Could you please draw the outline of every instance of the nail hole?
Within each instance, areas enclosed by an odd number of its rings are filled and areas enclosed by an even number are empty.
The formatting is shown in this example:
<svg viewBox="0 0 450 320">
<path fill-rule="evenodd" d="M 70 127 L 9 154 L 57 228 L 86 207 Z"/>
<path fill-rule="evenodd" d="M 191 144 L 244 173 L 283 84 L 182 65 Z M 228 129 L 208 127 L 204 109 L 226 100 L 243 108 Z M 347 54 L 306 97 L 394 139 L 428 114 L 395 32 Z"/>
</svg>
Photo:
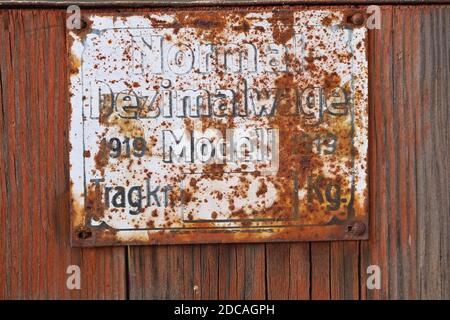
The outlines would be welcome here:
<svg viewBox="0 0 450 320">
<path fill-rule="evenodd" d="M 87 239 L 91 237 L 92 236 L 92 232 L 88 230 L 82 230 L 78 232 L 78 238 L 83 239 Z"/>
<path fill-rule="evenodd" d="M 346 22 L 349 24 L 350 24 L 354 23 L 352 21 L 352 15 L 348 15 L 346 18 Z"/>
<path fill-rule="evenodd" d="M 83 29 L 87 27 L 87 23 L 85 19 L 81 19 L 80 24 L 80 29 Z"/>
</svg>

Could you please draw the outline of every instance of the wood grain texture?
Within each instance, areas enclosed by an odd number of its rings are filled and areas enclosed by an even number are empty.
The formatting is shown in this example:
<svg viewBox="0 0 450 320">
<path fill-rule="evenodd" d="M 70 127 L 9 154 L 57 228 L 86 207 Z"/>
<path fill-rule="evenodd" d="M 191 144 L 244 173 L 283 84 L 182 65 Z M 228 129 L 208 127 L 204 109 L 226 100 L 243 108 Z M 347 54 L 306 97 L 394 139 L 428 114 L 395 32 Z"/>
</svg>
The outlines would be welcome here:
<svg viewBox="0 0 450 320">
<path fill-rule="evenodd" d="M 449 272 L 449 253 L 450 249 L 449 232 L 450 199 L 449 176 L 449 132 L 450 114 L 448 82 L 450 71 L 450 6 L 428 6 L 424 7 L 388 7 L 383 12 L 383 29 L 372 33 L 370 41 L 370 72 L 371 76 L 370 93 L 370 218 L 370 242 L 361 242 L 361 275 L 362 297 L 369 299 L 411 299 L 448 298 L 450 289 Z M 381 290 L 366 290 L 366 268 L 373 264 L 380 265 L 382 274 Z"/>
<path fill-rule="evenodd" d="M 311 242 L 311 253 L 310 257 L 311 269 L 311 280 L 310 298 L 313 300 L 327 300 L 331 298 L 331 290 L 330 249 L 330 242 Z"/>
<path fill-rule="evenodd" d="M 0 12 L 0 195 L 0 299 L 12 299 L 125 298 L 125 271 L 124 248 L 71 249 L 69 245 L 69 192 L 68 155 L 69 143 L 67 139 L 68 127 L 66 56 L 65 40 L 65 15 L 60 11 L 31 11 L 10 10 Z M 78 265 L 81 269 L 81 290 L 68 290 L 66 286 L 67 275 L 66 270 L 69 265 Z"/>
<path fill-rule="evenodd" d="M 267 299 L 289 299 L 293 300 L 300 299 L 309 299 L 310 295 L 310 273 L 311 269 L 310 256 L 310 247 L 309 243 L 278 243 L 274 244 L 266 244 L 267 278 Z"/>
<path fill-rule="evenodd" d="M 240 299 L 244 300 L 265 298 L 265 284 L 264 280 L 265 272 L 264 244 L 238 244 L 222 245 L 213 244 L 209 245 L 183 245 L 140 247 L 134 247 L 130 249 L 130 299 Z"/>
<path fill-rule="evenodd" d="M 247 300 L 264 299 L 266 295 L 266 288 L 265 277 L 266 273 L 265 256 L 265 244 L 244 244 L 232 245 L 224 244 L 219 246 L 219 299 L 228 299 Z"/>
<path fill-rule="evenodd" d="M 330 298 L 334 300 L 356 300 L 360 298 L 359 285 L 359 241 L 337 241 L 330 244 L 330 255 L 331 253 L 330 262 Z"/>
<path fill-rule="evenodd" d="M 382 6 L 382 30 L 370 31 L 369 41 L 370 129 L 369 139 L 370 195 L 370 240 L 306 243 L 232 244 L 162 246 L 73 249 L 69 247 L 69 206 L 67 81 L 65 35 L 65 10 L 0 10 L 0 299 L 91 298 L 176 299 L 363 299 L 450 298 L 450 190 L 449 186 L 450 176 L 450 92 L 450 5 L 435 6 Z M 71 264 L 80 265 L 82 275 L 81 290 L 66 290 L 66 267 Z M 379 265 L 381 269 L 381 290 L 370 290 L 366 287 L 367 269 L 371 265 Z"/>
<path fill-rule="evenodd" d="M 450 78 L 450 6 L 444 8 L 428 8 L 420 15 L 421 35 L 420 40 L 421 54 L 418 58 L 421 66 L 414 70 L 419 73 L 419 87 L 422 93 L 420 103 L 415 103 L 416 111 L 416 163 L 417 225 L 422 226 L 418 230 L 417 243 L 417 249 L 420 298 L 448 298 L 450 294 L 449 285 L 450 281 L 449 277 L 450 227 L 449 221 L 450 211 L 450 127 L 450 92 L 449 88 Z M 399 24 L 403 22 L 399 18 Z"/>
</svg>

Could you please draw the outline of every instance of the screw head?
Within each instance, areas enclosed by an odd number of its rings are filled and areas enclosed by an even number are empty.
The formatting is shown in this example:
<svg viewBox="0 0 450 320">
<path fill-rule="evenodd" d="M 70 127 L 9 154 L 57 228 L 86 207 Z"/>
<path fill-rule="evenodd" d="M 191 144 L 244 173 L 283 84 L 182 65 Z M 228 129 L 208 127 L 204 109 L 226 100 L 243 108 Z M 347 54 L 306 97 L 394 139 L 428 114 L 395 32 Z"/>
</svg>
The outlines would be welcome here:
<svg viewBox="0 0 450 320">
<path fill-rule="evenodd" d="M 366 230 L 366 225 L 362 222 L 358 221 L 353 224 L 353 231 L 355 235 L 362 235 Z"/>
<path fill-rule="evenodd" d="M 365 20 L 365 18 L 363 14 L 359 13 L 356 13 L 351 16 L 351 22 L 355 25 L 360 26 L 364 24 Z"/>
<path fill-rule="evenodd" d="M 366 226 L 364 222 L 358 221 L 356 221 L 352 224 L 347 226 L 347 232 L 357 236 L 359 236 L 365 233 L 366 229 Z"/>
</svg>

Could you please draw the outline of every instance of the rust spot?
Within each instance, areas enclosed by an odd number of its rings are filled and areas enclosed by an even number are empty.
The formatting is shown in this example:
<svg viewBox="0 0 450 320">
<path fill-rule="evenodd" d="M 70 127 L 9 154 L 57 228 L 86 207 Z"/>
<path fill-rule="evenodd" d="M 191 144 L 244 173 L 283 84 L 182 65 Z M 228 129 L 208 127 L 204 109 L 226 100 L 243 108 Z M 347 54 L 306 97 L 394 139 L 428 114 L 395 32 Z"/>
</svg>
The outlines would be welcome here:
<svg viewBox="0 0 450 320">
<path fill-rule="evenodd" d="M 281 44 L 286 44 L 288 40 L 292 38 L 294 34 L 293 26 L 295 25 L 294 20 L 294 11 L 290 10 L 282 9 L 277 9 L 273 11 L 273 14 L 269 21 L 272 27 L 272 35 L 276 43 Z"/>
<path fill-rule="evenodd" d="M 258 191 L 256 193 L 257 196 L 259 197 L 264 195 L 265 193 L 266 195 L 267 189 L 268 191 L 266 183 L 263 181 L 262 181 L 259 186 Z"/>
<path fill-rule="evenodd" d="M 72 54 L 71 55 L 70 53 L 69 58 L 70 74 L 73 75 L 78 74 L 79 71 L 81 66 L 81 61 L 79 58 Z"/>
<path fill-rule="evenodd" d="M 109 148 L 106 139 L 102 139 L 99 146 L 99 150 L 97 153 L 94 158 L 96 167 L 97 171 L 98 169 L 102 174 L 103 176 L 105 169 L 105 168 L 108 164 L 109 160 Z"/>
</svg>

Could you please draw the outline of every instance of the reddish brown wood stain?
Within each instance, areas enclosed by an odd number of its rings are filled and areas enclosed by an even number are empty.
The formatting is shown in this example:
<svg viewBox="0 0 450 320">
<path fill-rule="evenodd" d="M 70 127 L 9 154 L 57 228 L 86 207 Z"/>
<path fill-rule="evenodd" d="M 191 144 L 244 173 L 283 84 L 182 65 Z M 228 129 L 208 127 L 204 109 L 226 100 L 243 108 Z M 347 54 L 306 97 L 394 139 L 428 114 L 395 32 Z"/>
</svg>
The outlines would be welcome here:
<svg viewBox="0 0 450 320">
<path fill-rule="evenodd" d="M 65 10 L 2 9 L 0 13 L 0 298 L 56 298 L 175 299 L 361 299 L 398 298 L 450 298 L 450 276 L 449 259 L 450 243 L 449 204 L 450 97 L 448 86 L 450 79 L 450 5 L 433 6 L 383 6 L 382 30 L 370 32 L 369 74 L 370 80 L 370 241 L 306 243 L 230 244 L 129 247 L 80 249 L 69 247 L 68 105 L 67 60 L 65 41 Z M 380 265 L 382 272 L 382 290 L 367 290 L 366 285 L 366 267 L 372 264 Z M 80 265 L 82 275 L 81 290 L 66 289 L 66 267 L 72 264 Z"/>
</svg>

